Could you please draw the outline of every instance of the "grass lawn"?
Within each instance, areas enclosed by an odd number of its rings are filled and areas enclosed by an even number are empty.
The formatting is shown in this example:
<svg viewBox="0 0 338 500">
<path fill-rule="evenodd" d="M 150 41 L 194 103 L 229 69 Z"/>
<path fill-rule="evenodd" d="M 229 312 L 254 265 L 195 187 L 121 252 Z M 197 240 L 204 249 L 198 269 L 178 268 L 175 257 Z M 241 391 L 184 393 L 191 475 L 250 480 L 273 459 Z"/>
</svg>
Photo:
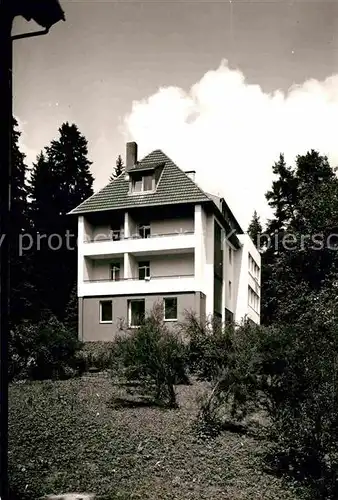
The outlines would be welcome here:
<svg viewBox="0 0 338 500">
<path fill-rule="evenodd" d="M 178 386 L 177 391 L 180 408 L 176 410 L 167 410 L 151 407 L 116 407 L 113 399 L 121 395 L 121 390 L 112 384 L 109 375 L 99 374 L 66 381 L 22 383 L 11 384 L 9 424 L 11 482 L 19 492 L 25 491 L 28 498 L 36 499 L 39 495 L 71 491 L 92 492 L 103 499 L 176 499 L 287 500 L 296 499 L 295 493 L 278 479 L 261 471 L 259 453 L 263 448 L 265 442 L 253 437 L 226 432 L 214 440 L 204 441 L 198 440 L 191 427 L 197 409 L 196 398 L 204 389 L 202 384 L 196 383 L 191 386 Z"/>
</svg>

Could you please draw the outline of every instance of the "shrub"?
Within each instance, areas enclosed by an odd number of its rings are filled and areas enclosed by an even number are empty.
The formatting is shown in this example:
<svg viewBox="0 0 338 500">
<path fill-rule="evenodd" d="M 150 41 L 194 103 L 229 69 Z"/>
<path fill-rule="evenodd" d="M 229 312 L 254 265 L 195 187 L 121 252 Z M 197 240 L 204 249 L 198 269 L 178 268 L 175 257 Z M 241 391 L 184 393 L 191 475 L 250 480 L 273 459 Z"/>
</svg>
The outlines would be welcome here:
<svg viewBox="0 0 338 500">
<path fill-rule="evenodd" d="M 223 336 L 226 340 L 223 366 L 219 364 L 217 375 L 212 381 L 213 385 L 209 396 L 203 399 L 198 417 L 201 425 L 205 427 L 220 430 L 222 425 L 230 421 L 241 422 L 251 411 L 255 411 L 261 404 L 259 382 L 260 348 L 263 332 L 260 327 L 244 320 L 241 325 L 223 330 Z"/>
<path fill-rule="evenodd" d="M 76 356 L 82 372 L 95 371 L 103 371 L 111 369 L 115 367 L 117 363 L 117 361 L 113 351 L 114 346 L 114 342 L 88 342 L 83 345 L 82 349 L 78 352 Z"/>
<path fill-rule="evenodd" d="M 319 498 L 337 498 L 338 494 L 338 398 L 336 381 L 338 380 L 338 327 L 336 321 L 327 321 L 327 312 L 323 314 L 312 311 L 293 325 L 283 325 L 269 330 L 269 335 L 262 348 L 262 370 L 264 374 L 262 388 L 264 392 L 267 410 L 271 419 L 271 434 L 275 443 L 275 464 L 281 469 L 293 475 L 309 484 L 313 495 Z"/>
<path fill-rule="evenodd" d="M 76 354 L 81 345 L 74 333 L 68 331 L 66 327 L 52 316 L 48 320 L 35 324 L 31 324 L 24 322 L 15 328 L 10 332 L 9 347 L 9 375 L 10 379 L 18 378 L 45 379 L 66 377 L 74 373 L 77 367 Z"/>
<path fill-rule="evenodd" d="M 210 428 L 219 429 L 220 419 L 227 415 L 233 420 L 241 421 L 250 411 L 262 409 L 266 411 L 270 424 L 269 429 L 273 444 L 272 453 L 274 466 L 302 481 L 310 493 L 310 498 L 327 499 L 338 498 L 338 393 L 337 389 L 338 371 L 338 305 L 335 291 L 330 288 L 326 291 L 299 298 L 303 304 L 305 299 L 308 305 L 307 310 L 301 309 L 297 319 L 293 315 L 293 321 L 264 328 L 244 323 L 229 334 L 228 353 L 224 367 L 208 399 L 204 400 L 201 407 L 200 418 Z"/>
<path fill-rule="evenodd" d="M 191 372 L 196 375 L 198 379 L 211 381 L 217 379 L 220 373 L 227 365 L 233 325 L 227 325 L 224 327 L 217 321 L 212 320 L 202 323 L 196 315 L 187 312 L 185 320 L 180 326 L 183 335 L 187 340 L 187 363 Z"/>
<path fill-rule="evenodd" d="M 144 390 L 151 393 L 155 400 L 171 407 L 177 407 L 174 385 L 185 376 L 185 347 L 177 334 L 169 330 L 163 321 L 163 314 L 161 306 L 155 306 L 153 310 L 145 319 L 140 327 L 119 338 L 115 344 L 114 353 L 120 361 L 124 369 L 124 374 L 128 381 L 140 381 Z"/>
</svg>

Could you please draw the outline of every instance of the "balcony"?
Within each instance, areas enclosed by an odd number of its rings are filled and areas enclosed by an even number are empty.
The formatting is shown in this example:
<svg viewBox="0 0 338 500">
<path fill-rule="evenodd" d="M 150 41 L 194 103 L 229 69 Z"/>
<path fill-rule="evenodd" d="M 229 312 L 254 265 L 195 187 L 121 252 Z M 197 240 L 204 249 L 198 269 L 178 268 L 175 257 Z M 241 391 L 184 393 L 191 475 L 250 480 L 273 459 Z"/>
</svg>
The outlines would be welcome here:
<svg viewBox="0 0 338 500">
<path fill-rule="evenodd" d="M 79 296 L 100 296 L 131 295 L 158 294 L 186 292 L 195 291 L 196 284 L 194 275 L 176 275 L 172 276 L 152 276 L 147 279 L 141 280 L 134 278 L 122 278 L 116 281 L 103 279 L 99 280 L 86 280 L 78 285 L 78 292 Z"/>
<path fill-rule="evenodd" d="M 116 231 L 112 231 L 110 235 L 105 237 L 103 236 L 85 241 L 82 250 L 83 256 L 92 257 L 92 258 L 106 256 L 121 256 L 125 253 L 130 253 L 136 256 L 149 255 L 157 255 L 189 252 L 194 250 L 195 246 L 195 235 L 193 231 L 185 231 L 162 234 L 149 234 L 143 238 L 137 234 L 130 237 L 124 237 L 123 232 Z"/>
</svg>

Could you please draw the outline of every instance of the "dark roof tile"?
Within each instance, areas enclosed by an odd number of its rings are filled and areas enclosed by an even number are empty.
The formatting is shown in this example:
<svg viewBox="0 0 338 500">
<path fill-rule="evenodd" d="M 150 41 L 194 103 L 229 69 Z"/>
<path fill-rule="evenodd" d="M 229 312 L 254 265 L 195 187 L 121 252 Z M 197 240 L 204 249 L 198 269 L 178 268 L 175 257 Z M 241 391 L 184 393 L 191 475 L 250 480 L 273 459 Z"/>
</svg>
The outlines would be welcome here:
<svg viewBox="0 0 338 500">
<path fill-rule="evenodd" d="M 148 193 L 129 194 L 129 181 L 125 179 L 124 173 L 86 200 L 70 212 L 72 214 L 81 214 L 93 212 L 131 208 L 146 206 L 154 206 L 185 203 L 198 203 L 211 201 L 210 199 L 197 185 L 190 177 L 186 174 L 169 158 L 160 150 L 156 150 L 149 154 L 140 162 L 134 167 L 130 169 L 128 173 L 139 170 L 143 170 L 148 167 L 164 167 L 159 179 L 156 191 Z"/>
</svg>

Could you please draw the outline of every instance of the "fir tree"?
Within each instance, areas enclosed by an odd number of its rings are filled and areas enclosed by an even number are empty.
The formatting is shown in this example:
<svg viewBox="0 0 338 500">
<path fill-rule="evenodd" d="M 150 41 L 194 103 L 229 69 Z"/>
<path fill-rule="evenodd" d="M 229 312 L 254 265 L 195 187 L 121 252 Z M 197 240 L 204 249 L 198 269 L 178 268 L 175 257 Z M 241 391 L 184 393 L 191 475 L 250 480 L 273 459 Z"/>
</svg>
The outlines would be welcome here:
<svg viewBox="0 0 338 500">
<path fill-rule="evenodd" d="M 117 156 L 116 165 L 114 168 L 113 174 L 111 175 L 109 180 L 112 181 L 116 179 L 118 177 L 123 173 L 125 169 L 121 155 Z"/>
<path fill-rule="evenodd" d="M 272 188 L 266 195 L 269 204 L 274 210 L 273 218 L 268 222 L 266 232 L 271 237 L 270 244 L 262 256 L 262 322 L 268 323 L 283 320 L 290 303 L 297 304 L 300 296 L 300 290 L 317 293 L 330 276 L 338 270 L 338 258 L 337 254 L 338 238 L 333 236 L 338 235 L 338 180 L 326 157 L 313 150 L 306 154 L 297 156 L 295 168 L 286 167 L 283 155 L 274 166 L 273 170 L 277 178 L 273 183 Z"/>
<path fill-rule="evenodd" d="M 93 194 L 93 177 L 90 171 L 91 163 L 88 159 L 87 141 L 74 124 L 64 123 L 59 130 L 60 138 L 52 141 L 50 146 L 45 148 L 44 152 L 40 154 L 33 168 L 30 186 L 30 195 L 32 200 L 30 214 L 36 237 L 39 244 L 36 252 L 34 265 L 35 283 L 45 307 L 49 308 L 59 319 L 63 320 L 73 284 L 77 277 L 77 250 L 76 246 L 77 232 L 77 218 L 69 215 L 70 211 Z"/>
<path fill-rule="evenodd" d="M 260 222 L 260 218 L 255 210 L 247 231 L 250 237 L 257 248 L 258 248 L 259 244 L 259 237 L 262 233 L 262 226 Z"/>
<path fill-rule="evenodd" d="M 25 155 L 20 151 L 19 144 L 19 140 L 21 133 L 17 130 L 18 124 L 14 117 L 12 123 L 12 141 L 11 162 L 12 166 L 11 179 L 11 211 L 10 234 L 6 236 L 10 238 L 10 320 L 12 325 L 18 323 L 27 316 L 31 298 L 29 279 L 29 262 L 27 253 L 20 252 L 20 240 L 23 240 L 23 235 L 29 233 L 30 229 L 28 217 L 27 186 L 26 179 L 27 167 L 25 163 Z"/>
</svg>

